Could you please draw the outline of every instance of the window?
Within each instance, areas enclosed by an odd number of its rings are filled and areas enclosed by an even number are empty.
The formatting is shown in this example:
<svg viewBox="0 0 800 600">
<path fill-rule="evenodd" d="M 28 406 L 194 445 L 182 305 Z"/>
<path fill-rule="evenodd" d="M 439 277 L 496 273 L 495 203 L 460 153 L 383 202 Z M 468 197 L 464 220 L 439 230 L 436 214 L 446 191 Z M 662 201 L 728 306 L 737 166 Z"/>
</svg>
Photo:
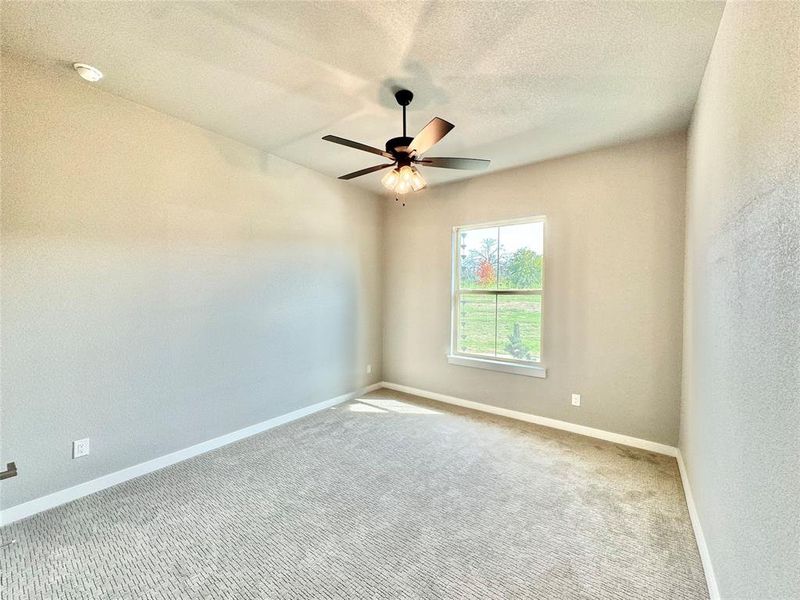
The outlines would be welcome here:
<svg viewBox="0 0 800 600">
<path fill-rule="evenodd" d="M 458 227 L 454 229 L 451 363 L 542 377 L 546 374 L 541 366 L 542 344 L 541 327 L 543 282 L 544 218 L 539 217 L 527 219 L 482 225 Z"/>
</svg>

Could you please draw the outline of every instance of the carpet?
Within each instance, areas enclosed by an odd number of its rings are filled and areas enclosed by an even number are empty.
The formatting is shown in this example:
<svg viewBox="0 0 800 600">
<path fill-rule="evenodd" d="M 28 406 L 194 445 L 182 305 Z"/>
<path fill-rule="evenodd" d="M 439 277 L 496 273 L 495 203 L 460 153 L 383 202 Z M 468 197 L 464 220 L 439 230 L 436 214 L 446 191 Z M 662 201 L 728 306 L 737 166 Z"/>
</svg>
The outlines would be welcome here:
<svg viewBox="0 0 800 600">
<path fill-rule="evenodd" d="M 0 593 L 4 599 L 308 599 L 313 598 L 430 599 L 618 599 L 704 599 L 708 596 L 675 459 L 581 436 L 445 405 L 387 390 L 379 391 L 10 525 L 0 530 L 3 539 L 17 538 L 17 543 L 0 550 Z"/>
</svg>

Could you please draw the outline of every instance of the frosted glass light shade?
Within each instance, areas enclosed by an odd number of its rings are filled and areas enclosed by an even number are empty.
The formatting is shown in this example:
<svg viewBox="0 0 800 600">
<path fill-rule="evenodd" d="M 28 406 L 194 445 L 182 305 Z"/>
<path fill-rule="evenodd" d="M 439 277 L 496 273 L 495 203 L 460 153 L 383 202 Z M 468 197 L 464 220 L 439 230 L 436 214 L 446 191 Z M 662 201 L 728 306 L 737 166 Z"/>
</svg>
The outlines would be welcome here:
<svg viewBox="0 0 800 600">
<path fill-rule="evenodd" d="M 393 169 L 382 178 L 381 182 L 386 188 L 393 191 L 396 186 L 400 179 L 399 172 L 395 169 Z"/>
</svg>

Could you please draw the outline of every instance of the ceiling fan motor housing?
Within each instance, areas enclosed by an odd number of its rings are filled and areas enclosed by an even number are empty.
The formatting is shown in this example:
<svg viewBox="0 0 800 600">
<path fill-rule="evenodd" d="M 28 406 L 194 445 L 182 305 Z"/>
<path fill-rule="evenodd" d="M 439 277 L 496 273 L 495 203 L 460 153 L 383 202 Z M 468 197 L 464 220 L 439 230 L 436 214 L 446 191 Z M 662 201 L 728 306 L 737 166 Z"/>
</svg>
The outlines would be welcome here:
<svg viewBox="0 0 800 600">
<path fill-rule="evenodd" d="M 392 154 L 400 164 L 401 167 L 405 164 L 411 164 L 408 148 L 414 138 L 401 136 L 401 137 L 392 138 L 386 142 L 386 151 Z"/>
</svg>

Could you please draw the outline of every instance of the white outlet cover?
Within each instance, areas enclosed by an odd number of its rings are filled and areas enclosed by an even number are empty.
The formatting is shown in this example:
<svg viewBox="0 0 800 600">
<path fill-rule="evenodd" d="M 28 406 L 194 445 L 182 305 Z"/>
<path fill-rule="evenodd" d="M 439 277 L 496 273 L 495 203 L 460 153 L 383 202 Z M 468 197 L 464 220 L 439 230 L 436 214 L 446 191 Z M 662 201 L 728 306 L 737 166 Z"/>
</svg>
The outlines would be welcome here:
<svg viewBox="0 0 800 600">
<path fill-rule="evenodd" d="M 369 364 L 366 366 L 366 370 L 367 374 L 370 374 L 372 371 L 372 366 L 373 365 Z"/>
<path fill-rule="evenodd" d="M 580 394 L 572 394 L 572 405 L 575 406 L 580 406 L 581 402 L 581 398 Z"/>
<path fill-rule="evenodd" d="M 84 439 L 78 440 L 73 441 L 73 459 L 88 455 L 89 455 L 90 451 L 90 441 L 88 437 Z"/>
</svg>

